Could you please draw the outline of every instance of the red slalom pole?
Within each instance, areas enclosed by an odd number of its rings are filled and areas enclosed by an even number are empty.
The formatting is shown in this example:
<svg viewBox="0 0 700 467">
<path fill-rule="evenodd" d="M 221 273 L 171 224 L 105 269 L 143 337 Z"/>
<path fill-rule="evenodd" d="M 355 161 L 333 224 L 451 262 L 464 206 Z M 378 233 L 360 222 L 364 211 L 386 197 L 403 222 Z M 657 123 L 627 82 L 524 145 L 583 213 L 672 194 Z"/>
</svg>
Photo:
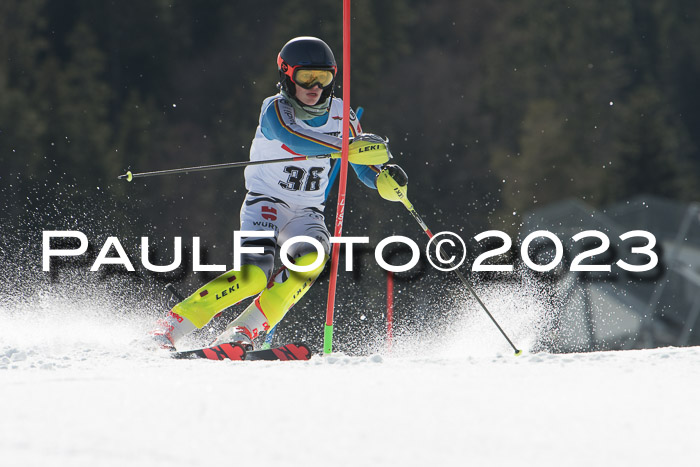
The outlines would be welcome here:
<svg viewBox="0 0 700 467">
<path fill-rule="evenodd" d="M 334 232 L 334 237 L 341 237 L 343 222 L 346 195 L 348 164 L 350 123 L 350 40 L 350 0 L 343 0 L 343 91 L 342 95 L 343 103 L 343 122 L 341 163 L 339 178 L 339 188 L 336 218 Z M 332 350 L 333 330 L 333 320 L 340 245 L 339 243 L 335 243 L 332 248 L 331 265 L 325 327 L 324 328 L 324 354 L 330 354 Z"/>
<path fill-rule="evenodd" d="M 394 299 L 394 273 L 391 271 L 387 271 L 387 350 L 390 352 L 392 348 L 393 334 L 393 321 Z"/>
</svg>

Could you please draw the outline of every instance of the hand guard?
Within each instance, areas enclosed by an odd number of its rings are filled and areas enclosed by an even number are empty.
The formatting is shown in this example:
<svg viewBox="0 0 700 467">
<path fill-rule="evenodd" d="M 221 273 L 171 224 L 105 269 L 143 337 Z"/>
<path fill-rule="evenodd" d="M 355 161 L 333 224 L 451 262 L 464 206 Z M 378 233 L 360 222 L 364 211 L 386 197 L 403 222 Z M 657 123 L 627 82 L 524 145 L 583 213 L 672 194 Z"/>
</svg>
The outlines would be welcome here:
<svg viewBox="0 0 700 467">
<path fill-rule="evenodd" d="M 377 165 L 388 161 L 392 157 L 388 147 L 388 140 L 374 134 L 368 133 L 362 133 L 355 137 L 349 144 L 349 156 L 362 165 Z M 362 164 L 362 160 L 373 161 L 370 163 Z M 384 162 L 378 162 L 379 159 Z"/>
<path fill-rule="evenodd" d="M 407 188 L 408 178 L 406 174 L 398 165 L 392 164 L 387 164 L 382 169 L 376 178 L 376 184 L 379 195 L 386 200 L 397 202 L 405 202 L 407 199 Z"/>
</svg>

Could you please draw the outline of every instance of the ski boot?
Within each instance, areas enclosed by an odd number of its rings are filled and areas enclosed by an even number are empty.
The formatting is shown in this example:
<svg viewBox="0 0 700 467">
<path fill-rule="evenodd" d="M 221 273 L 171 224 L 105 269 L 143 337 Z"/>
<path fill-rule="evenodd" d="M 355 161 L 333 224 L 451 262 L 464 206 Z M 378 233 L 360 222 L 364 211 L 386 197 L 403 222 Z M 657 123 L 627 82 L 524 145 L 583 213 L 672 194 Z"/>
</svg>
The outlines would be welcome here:
<svg viewBox="0 0 700 467">
<path fill-rule="evenodd" d="M 157 321 L 156 328 L 149 333 L 152 342 L 158 348 L 171 351 L 176 351 L 175 344 L 180 338 L 196 329 L 195 325 L 185 318 L 171 311 L 164 318 Z"/>
<path fill-rule="evenodd" d="M 246 351 L 254 350 L 253 340 L 258 337 L 260 332 L 266 331 L 270 329 L 269 322 L 266 316 L 263 312 L 260 306 L 260 296 L 258 296 L 250 304 L 240 315 L 229 324 L 226 328 L 216 339 L 212 345 L 218 345 L 226 343 L 236 343 L 242 345 Z"/>
<path fill-rule="evenodd" d="M 246 352 L 254 350 L 253 335 L 248 329 L 242 326 L 237 326 L 235 327 L 228 327 L 222 334 L 217 337 L 212 346 L 219 345 L 227 343 L 240 345 Z"/>
</svg>

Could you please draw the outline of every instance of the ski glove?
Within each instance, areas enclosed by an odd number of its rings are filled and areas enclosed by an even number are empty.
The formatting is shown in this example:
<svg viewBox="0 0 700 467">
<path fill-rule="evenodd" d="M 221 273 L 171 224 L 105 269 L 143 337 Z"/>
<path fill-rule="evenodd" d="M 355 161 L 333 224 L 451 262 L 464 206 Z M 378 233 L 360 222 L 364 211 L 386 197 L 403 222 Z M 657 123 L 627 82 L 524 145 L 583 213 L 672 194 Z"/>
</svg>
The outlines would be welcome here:
<svg viewBox="0 0 700 467">
<path fill-rule="evenodd" d="M 398 165 L 392 164 L 386 164 L 376 176 L 376 185 L 380 196 L 388 201 L 403 202 L 406 198 L 408 178 L 405 172 Z"/>
<path fill-rule="evenodd" d="M 352 159 L 353 163 L 363 165 L 377 165 L 386 162 L 392 157 L 388 147 L 388 140 L 374 134 L 368 133 L 362 133 L 352 139 L 349 145 L 349 154 Z M 363 163 L 365 159 L 367 163 Z"/>
</svg>

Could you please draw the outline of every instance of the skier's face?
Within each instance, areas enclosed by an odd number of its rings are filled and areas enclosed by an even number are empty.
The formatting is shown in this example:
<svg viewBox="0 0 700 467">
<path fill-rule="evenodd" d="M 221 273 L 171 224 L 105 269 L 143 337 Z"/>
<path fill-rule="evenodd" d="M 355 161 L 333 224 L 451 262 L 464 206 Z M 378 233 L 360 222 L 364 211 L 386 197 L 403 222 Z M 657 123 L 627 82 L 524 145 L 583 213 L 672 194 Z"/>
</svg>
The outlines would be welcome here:
<svg viewBox="0 0 700 467">
<path fill-rule="evenodd" d="M 296 84 L 295 83 L 296 97 L 303 104 L 311 106 L 317 104 L 321 96 L 322 90 L 323 90 L 319 84 L 310 89 L 306 89 Z"/>
</svg>

